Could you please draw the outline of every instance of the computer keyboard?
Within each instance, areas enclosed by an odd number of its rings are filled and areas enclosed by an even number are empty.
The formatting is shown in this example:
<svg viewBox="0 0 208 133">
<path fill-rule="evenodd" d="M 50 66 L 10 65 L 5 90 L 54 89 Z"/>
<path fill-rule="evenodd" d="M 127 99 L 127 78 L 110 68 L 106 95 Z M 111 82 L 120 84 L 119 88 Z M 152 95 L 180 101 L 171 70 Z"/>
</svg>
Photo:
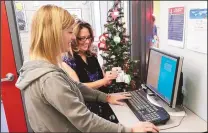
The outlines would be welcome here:
<svg viewBox="0 0 208 133">
<path fill-rule="evenodd" d="M 132 95 L 132 98 L 127 100 L 126 101 L 127 104 L 134 113 L 139 120 L 142 121 L 147 121 L 151 122 L 156 125 L 164 124 L 170 119 L 170 115 L 168 114 L 164 108 L 156 106 L 149 102 L 147 98 L 146 97 L 147 94 L 142 90 L 134 90 L 136 91 L 132 91 L 128 92 Z"/>
</svg>

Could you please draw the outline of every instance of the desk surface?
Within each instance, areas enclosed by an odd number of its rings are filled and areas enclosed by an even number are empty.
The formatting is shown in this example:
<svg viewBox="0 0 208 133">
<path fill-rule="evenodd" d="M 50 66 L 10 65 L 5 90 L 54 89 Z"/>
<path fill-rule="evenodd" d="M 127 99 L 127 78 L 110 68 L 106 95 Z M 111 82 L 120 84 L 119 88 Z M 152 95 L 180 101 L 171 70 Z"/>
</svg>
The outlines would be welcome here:
<svg viewBox="0 0 208 133">
<path fill-rule="evenodd" d="M 184 118 L 182 117 L 184 116 L 171 116 L 169 121 L 164 125 L 158 126 L 160 128 L 160 132 L 203 132 L 207 131 L 207 122 L 202 119 L 188 109 L 186 108 L 185 107 L 186 115 Z M 131 110 L 125 102 L 124 106 L 114 105 L 110 105 L 112 109 L 117 117 L 120 123 L 124 125 L 124 126 L 131 127 L 135 125 L 139 121 L 132 111 Z M 183 118 L 181 124 L 179 125 L 180 122 L 182 118 Z M 175 127 L 172 126 L 176 126 L 178 127 Z M 174 128 L 171 128 L 169 127 L 173 127 Z M 171 129 L 167 129 L 167 128 L 169 128 Z"/>
</svg>

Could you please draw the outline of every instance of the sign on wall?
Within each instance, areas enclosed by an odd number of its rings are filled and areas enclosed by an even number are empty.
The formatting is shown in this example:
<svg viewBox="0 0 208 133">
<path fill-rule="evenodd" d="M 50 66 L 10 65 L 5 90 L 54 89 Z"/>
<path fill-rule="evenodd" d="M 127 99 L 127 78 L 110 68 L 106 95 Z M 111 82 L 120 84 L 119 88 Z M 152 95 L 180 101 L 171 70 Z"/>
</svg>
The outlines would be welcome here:
<svg viewBox="0 0 208 133">
<path fill-rule="evenodd" d="M 20 32 L 25 31 L 27 31 L 27 27 L 26 14 L 24 8 L 24 4 L 21 2 L 15 2 L 15 13 L 17 22 L 18 28 Z"/>
<path fill-rule="evenodd" d="M 185 18 L 184 7 L 176 7 L 172 8 L 169 8 L 168 11 L 168 44 L 174 46 L 182 48 L 184 47 L 184 27 L 185 21 L 184 23 Z"/>
<path fill-rule="evenodd" d="M 188 17 L 187 38 L 187 48 L 191 50 L 203 53 L 207 53 L 207 8 L 189 8 L 188 11 L 189 15 Z"/>
<path fill-rule="evenodd" d="M 75 19 L 82 19 L 82 9 L 80 8 L 66 8 L 66 9 L 71 15 L 75 17 Z"/>
</svg>

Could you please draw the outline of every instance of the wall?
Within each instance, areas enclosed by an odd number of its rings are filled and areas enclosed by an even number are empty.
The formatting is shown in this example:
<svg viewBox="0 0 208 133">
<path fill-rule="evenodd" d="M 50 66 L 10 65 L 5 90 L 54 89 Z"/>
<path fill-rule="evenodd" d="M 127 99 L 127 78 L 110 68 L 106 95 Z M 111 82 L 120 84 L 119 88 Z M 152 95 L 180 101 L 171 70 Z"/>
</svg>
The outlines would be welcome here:
<svg viewBox="0 0 208 133">
<path fill-rule="evenodd" d="M 30 36 L 30 30 L 32 18 L 34 13 L 37 9 L 43 5 L 48 4 L 53 4 L 57 5 L 66 9 L 69 8 L 81 8 L 82 10 L 82 19 L 88 22 L 93 26 L 94 30 L 96 29 L 94 28 L 98 26 L 94 24 L 97 24 L 94 19 L 95 19 L 93 10 L 94 8 L 94 4 L 93 2 L 79 1 L 22 1 L 22 2 L 24 5 L 25 15 L 26 13 L 27 31 L 25 32 L 20 32 L 20 38 L 23 51 L 24 59 L 27 60 L 29 59 L 28 54 L 29 56 Z M 99 30 L 98 28 L 97 30 Z"/>
<path fill-rule="evenodd" d="M 30 30 L 32 18 L 34 13 L 37 9 L 43 5 L 48 4 L 54 4 L 61 7 L 66 8 L 64 9 L 71 8 L 80 8 L 82 11 L 82 19 L 87 22 L 91 24 L 94 31 L 95 39 L 94 46 L 97 47 L 98 41 L 99 36 L 104 32 L 104 24 L 106 24 L 107 17 L 107 13 L 110 8 L 112 8 L 114 2 L 112 1 L 17 1 L 23 3 L 26 16 L 27 30 L 27 31 L 19 33 L 24 57 L 24 60 L 28 60 L 29 58 L 30 37 Z M 127 1 L 122 1 L 122 7 L 124 7 L 124 19 L 126 22 L 127 32 L 128 30 L 128 24 L 127 20 L 128 14 L 127 7 L 128 9 Z M 100 63 L 102 67 L 103 61 L 101 56 L 98 56 L 99 63 Z M 102 53 L 99 50 L 98 51 L 98 53 Z"/>
<path fill-rule="evenodd" d="M 155 23 L 156 25 L 160 25 L 160 1 L 153 1 L 153 13 L 156 19 Z"/>
<path fill-rule="evenodd" d="M 206 121 L 207 121 L 207 54 L 204 54 L 192 51 L 186 48 L 187 45 L 185 40 L 184 49 L 179 48 L 168 45 L 167 46 L 168 39 L 167 41 L 168 35 L 168 9 L 169 7 L 180 6 L 185 6 L 185 7 L 193 5 L 202 4 L 206 6 L 208 2 L 204 1 L 173 1 L 161 1 L 160 4 L 160 36 L 159 34 L 160 42 L 160 48 L 171 53 L 176 53 L 174 54 L 180 55 L 184 57 L 183 67 L 184 79 L 184 85 L 183 87 L 185 95 L 184 104 L 191 110 L 199 116 Z M 186 28 L 185 30 L 185 37 L 186 39 Z M 187 18 L 187 13 L 186 16 Z"/>
</svg>

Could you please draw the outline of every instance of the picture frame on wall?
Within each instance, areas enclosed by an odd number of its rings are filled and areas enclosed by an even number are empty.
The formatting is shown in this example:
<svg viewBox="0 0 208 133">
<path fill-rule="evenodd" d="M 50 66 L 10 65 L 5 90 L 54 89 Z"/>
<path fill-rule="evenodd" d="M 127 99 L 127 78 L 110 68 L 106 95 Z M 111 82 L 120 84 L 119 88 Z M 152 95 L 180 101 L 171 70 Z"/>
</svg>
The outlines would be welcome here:
<svg viewBox="0 0 208 133">
<path fill-rule="evenodd" d="M 82 9 L 80 8 L 66 8 L 67 11 L 76 19 L 81 19 L 82 21 Z"/>
<path fill-rule="evenodd" d="M 16 1 L 14 4 L 15 8 L 16 20 L 19 32 L 26 32 L 28 31 L 27 27 L 28 28 L 25 9 L 24 7 L 24 3 L 20 2 L 21 1 Z"/>
</svg>

